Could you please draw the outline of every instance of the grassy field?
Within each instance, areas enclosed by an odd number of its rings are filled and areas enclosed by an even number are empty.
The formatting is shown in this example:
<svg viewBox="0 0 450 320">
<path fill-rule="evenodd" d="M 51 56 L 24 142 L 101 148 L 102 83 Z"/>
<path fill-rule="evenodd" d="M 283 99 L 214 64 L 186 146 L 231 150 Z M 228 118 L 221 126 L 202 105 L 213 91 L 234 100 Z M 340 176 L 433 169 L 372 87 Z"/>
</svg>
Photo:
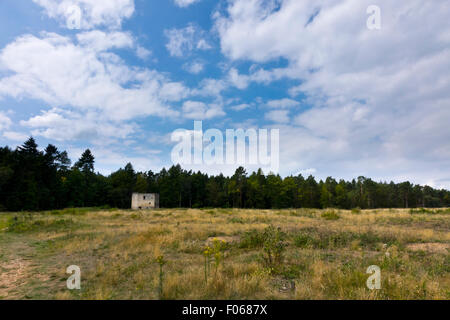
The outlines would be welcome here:
<svg viewBox="0 0 450 320">
<path fill-rule="evenodd" d="M 138 212 L 107 209 L 65 209 L 67 210 L 32 213 L 0 213 L 0 299 L 450 299 L 450 209 L 430 210 L 384 210 L 354 211 L 301 209 L 295 210 L 182 209 L 165 209 Z M 81 268 L 81 290 L 68 290 L 66 268 L 74 264 Z M 381 289 L 371 291 L 365 286 L 369 275 L 366 271 L 371 264 L 381 267 Z"/>
</svg>

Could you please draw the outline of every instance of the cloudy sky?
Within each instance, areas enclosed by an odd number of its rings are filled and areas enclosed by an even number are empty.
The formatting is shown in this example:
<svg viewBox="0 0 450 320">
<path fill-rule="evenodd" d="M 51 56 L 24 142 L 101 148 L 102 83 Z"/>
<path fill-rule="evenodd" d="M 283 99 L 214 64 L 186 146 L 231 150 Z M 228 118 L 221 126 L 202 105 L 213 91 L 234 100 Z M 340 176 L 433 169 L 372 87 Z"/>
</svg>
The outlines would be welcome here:
<svg viewBox="0 0 450 320">
<path fill-rule="evenodd" d="M 169 137 L 176 128 L 193 129 L 193 120 L 203 120 L 203 129 L 214 128 L 280 128 L 280 172 L 283 176 L 300 173 L 349 179 L 363 175 L 379 180 L 409 181 L 450 189 L 450 2 L 446 0 L 374 0 L 42 0 L 0 1 L 0 145 L 17 146 L 32 134 L 41 146 L 52 143 L 68 151 L 74 161 L 87 146 L 95 152 L 97 170 L 106 173 L 132 162 L 137 170 L 156 170 L 172 165 L 170 153 L 174 145 Z M 374 4 L 381 9 L 381 29 L 369 30 L 367 7 Z M 231 173 L 233 168 L 205 167 L 201 171 Z"/>
</svg>

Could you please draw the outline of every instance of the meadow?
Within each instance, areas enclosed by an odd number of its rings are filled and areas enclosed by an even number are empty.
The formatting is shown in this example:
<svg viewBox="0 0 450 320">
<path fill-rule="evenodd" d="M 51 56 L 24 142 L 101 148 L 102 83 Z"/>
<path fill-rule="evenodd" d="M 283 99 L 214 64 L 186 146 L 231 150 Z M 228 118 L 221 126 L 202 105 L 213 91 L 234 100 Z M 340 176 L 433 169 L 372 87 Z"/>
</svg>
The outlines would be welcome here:
<svg viewBox="0 0 450 320">
<path fill-rule="evenodd" d="M 0 213 L 0 299 L 450 299 L 450 209 L 395 209 L 371 210 L 303 209 L 269 210 L 215 209 L 163 209 L 143 211 L 91 208 L 38 212 Z M 81 268 L 81 290 L 68 290 L 66 284 L 68 277 L 66 270 L 72 264 Z M 381 290 L 369 290 L 365 284 L 369 276 L 366 271 L 372 264 L 381 268 Z"/>
</svg>

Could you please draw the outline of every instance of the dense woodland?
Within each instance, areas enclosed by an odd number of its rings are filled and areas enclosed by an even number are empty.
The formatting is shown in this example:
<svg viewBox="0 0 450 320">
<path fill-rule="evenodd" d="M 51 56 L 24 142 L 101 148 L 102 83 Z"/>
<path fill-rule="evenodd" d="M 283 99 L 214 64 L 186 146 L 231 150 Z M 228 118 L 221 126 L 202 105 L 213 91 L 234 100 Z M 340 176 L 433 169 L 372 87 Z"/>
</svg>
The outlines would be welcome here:
<svg viewBox="0 0 450 320">
<path fill-rule="evenodd" d="M 251 208 L 326 208 L 333 207 L 346 209 L 353 208 L 387 208 L 446 207 L 450 206 L 450 192 L 445 190 L 437 190 L 427 186 L 414 185 L 409 182 L 399 183 L 382 183 L 363 177 L 348 182 L 343 180 L 337 181 L 331 177 L 323 181 L 316 181 L 314 177 L 292 176 L 284 178 L 274 174 L 264 175 L 261 170 L 248 174 L 243 167 L 238 168 L 232 177 L 212 176 L 203 173 L 183 170 L 179 165 L 158 172 L 136 172 L 130 164 L 106 177 L 94 171 L 95 158 L 89 149 L 72 165 L 67 153 L 50 144 L 41 152 L 34 139 L 30 138 L 14 151 L 8 147 L 0 148 L 0 211 L 43 210 L 73 207 L 91 207 L 106 206 L 122 208 L 129 208 L 131 204 L 131 192 L 160 193 L 160 207 L 228 207 Z"/>
</svg>

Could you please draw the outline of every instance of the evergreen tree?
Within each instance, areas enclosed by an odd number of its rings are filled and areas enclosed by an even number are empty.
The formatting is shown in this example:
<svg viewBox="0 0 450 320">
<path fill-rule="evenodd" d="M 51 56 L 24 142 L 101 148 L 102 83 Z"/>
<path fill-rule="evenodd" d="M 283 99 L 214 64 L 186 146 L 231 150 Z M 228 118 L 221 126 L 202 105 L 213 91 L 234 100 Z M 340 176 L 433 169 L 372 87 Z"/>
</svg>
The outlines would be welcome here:
<svg viewBox="0 0 450 320">
<path fill-rule="evenodd" d="M 66 151 L 61 151 L 54 145 L 48 145 L 43 152 L 39 150 L 36 141 L 31 137 L 15 150 L 5 147 L 0 149 L 0 210 L 42 210 L 69 207 L 98 206 L 108 205 L 113 207 L 130 208 L 132 192 L 148 192 L 160 194 L 160 206 L 165 207 L 204 207 L 275 208 L 319 208 L 334 207 L 349 209 L 357 207 L 366 208 L 396 208 L 439 207 L 450 206 L 450 192 L 446 190 L 439 190 L 426 186 L 415 185 L 408 182 L 397 183 L 377 182 L 363 176 L 349 182 L 342 180 L 338 183 L 331 177 L 317 183 L 314 177 L 310 176 L 306 179 L 300 175 L 283 178 L 272 173 L 265 176 L 261 169 L 249 176 L 243 167 L 237 168 L 233 176 L 227 178 L 223 174 L 212 176 L 199 172 L 186 171 L 180 165 L 172 166 L 169 170 L 163 169 L 159 172 L 136 173 L 130 163 L 107 176 L 94 173 L 95 157 L 88 148 L 72 168 Z"/>
<path fill-rule="evenodd" d="M 94 172 L 94 168 L 95 158 L 92 153 L 89 149 L 88 149 L 84 151 L 79 160 L 75 163 L 75 167 L 86 173 L 89 172 Z"/>
</svg>

